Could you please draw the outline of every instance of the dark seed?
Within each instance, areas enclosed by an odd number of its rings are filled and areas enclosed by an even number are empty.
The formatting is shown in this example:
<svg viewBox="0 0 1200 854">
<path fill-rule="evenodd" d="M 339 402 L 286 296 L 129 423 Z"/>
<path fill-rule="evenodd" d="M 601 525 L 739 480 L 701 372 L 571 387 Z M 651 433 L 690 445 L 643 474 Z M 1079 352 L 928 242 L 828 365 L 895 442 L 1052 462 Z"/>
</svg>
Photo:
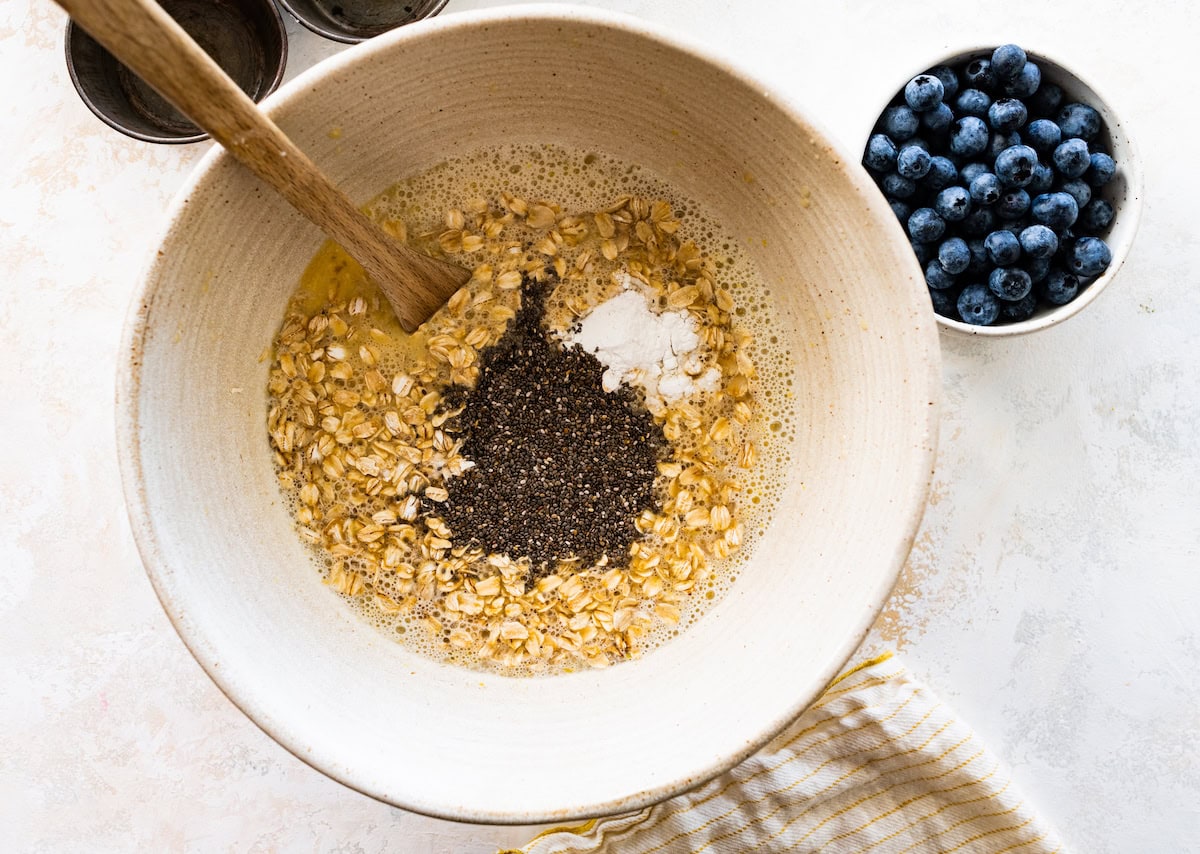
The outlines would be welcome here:
<svg viewBox="0 0 1200 854">
<path fill-rule="evenodd" d="M 530 558 L 535 578 L 554 569 L 556 562 L 575 556 L 587 567 L 606 555 L 611 566 L 626 562 L 630 543 L 640 535 L 634 523 L 644 510 L 656 507 L 653 485 L 667 441 L 638 397 L 627 386 L 607 394 L 600 385 L 604 368 L 595 356 L 576 347 L 564 348 L 542 326 L 546 288 L 525 280 L 521 308 L 498 344 L 485 353 L 478 384 L 460 400 L 447 403 L 464 406 L 458 420 L 463 439 L 462 455 L 476 465 L 448 483 L 450 497 L 439 509 L 457 540 L 516 560 Z"/>
</svg>

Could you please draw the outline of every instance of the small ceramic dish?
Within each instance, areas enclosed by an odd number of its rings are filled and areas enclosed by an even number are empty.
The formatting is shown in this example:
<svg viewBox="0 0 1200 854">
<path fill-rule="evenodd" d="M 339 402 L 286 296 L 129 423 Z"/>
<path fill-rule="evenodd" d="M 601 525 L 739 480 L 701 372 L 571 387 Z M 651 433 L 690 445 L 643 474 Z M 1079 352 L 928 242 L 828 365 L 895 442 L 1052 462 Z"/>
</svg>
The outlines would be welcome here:
<svg viewBox="0 0 1200 854">
<path fill-rule="evenodd" d="M 1143 200 L 1142 164 L 1131 135 L 1109 99 L 1100 94 L 1092 84 L 1073 71 L 1042 53 L 1027 50 L 1028 60 L 1037 63 L 1042 72 L 1042 79 L 1059 85 L 1064 91 L 1064 103 L 1081 102 L 1090 105 L 1100 113 L 1104 123 L 1097 141 L 1115 160 L 1118 167 L 1114 177 L 1097 195 L 1109 201 L 1115 211 L 1113 221 L 1101 235 L 1111 250 L 1112 259 L 1106 271 L 1081 290 L 1074 300 L 1062 306 L 1050 307 L 1041 301 L 1031 317 L 1022 321 L 983 326 L 974 325 L 938 314 L 937 321 L 942 329 L 954 333 L 990 337 L 1006 337 L 1025 334 L 1055 326 L 1076 315 L 1094 302 L 1113 280 L 1130 250 L 1139 224 Z M 906 81 L 923 72 L 940 65 L 956 68 L 976 59 L 990 58 L 993 46 L 963 50 L 924 64 L 910 73 L 875 113 L 875 118 L 896 98 Z M 864 144 L 871 130 L 861 136 Z"/>
<path fill-rule="evenodd" d="M 376 0 L 279 0 L 280 4 L 301 24 L 311 31 L 326 38 L 346 43 L 357 43 L 404 25 L 437 15 L 445 6 L 448 0 L 395 0 L 391 2 Z"/>
<path fill-rule="evenodd" d="M 287 55 L 287 39 L 282 16 L 272 0 L 161 0 L 162 6 L 256 103 L 277 89 L 283 77 Z M 65 44 L 66 60 L 71 79 L 84 104 L 107 125 L 133 138 L 156 143 L 190 143 L 208 139 L 207 135 L 72 21 L 66 28 Z"/>
</svg>

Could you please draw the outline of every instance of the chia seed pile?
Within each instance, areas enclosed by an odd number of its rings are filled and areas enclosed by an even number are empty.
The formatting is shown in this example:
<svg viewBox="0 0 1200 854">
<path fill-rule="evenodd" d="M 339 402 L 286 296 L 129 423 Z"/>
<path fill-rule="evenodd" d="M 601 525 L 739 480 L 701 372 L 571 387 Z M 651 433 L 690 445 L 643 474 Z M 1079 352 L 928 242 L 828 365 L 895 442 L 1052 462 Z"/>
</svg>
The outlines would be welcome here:
<svg viewBox="0 0 1200 854">
<path fill-rule="evenodd" d="M 441 513 L 458 541 L 515 559 L 530 558 L 535 578 L 551 570 L 556 562 L 578 557 L 585 567 L 606 557 L 613 566 L 625 563 L 631 542 L 640 535 L 634 523 L 644 510 L 655 507 L 653 486 L 666 438 L 634 393 L 626 386 L 607 394 L 600 385 L 604 368 L 597 358 L 577 347 L 565 348 L 549 336 L 542 323 L 547 288 L 525 280 L 521 307 L 500 341 L 486 353 L 477 385 L 454 404 L 463 406 L 459 421 L 463 455 L 475 465 L 455 479 Z"/>
</svg>

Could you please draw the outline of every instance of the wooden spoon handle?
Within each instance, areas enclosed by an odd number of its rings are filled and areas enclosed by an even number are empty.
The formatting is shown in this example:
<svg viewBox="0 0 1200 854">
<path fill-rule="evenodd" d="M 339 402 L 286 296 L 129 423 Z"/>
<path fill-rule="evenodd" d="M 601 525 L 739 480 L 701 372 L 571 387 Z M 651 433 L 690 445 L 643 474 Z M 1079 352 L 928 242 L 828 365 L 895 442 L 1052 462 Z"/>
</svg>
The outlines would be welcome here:
<svg viewBox="0 0 1200 854">
<path fill-rule="evenodd" d="M 467 270 L 424 255 L 398 243 L 356 207 L 259 108 L 154 0 L 56 0 L 86 32 L 172 103 L 255 174 L 278 191 L 306 217 L 344 247 L 385 291 L 405 329 L 411 332 L 443 304 L 449 296 L 470 277 Z"/>
</svg>

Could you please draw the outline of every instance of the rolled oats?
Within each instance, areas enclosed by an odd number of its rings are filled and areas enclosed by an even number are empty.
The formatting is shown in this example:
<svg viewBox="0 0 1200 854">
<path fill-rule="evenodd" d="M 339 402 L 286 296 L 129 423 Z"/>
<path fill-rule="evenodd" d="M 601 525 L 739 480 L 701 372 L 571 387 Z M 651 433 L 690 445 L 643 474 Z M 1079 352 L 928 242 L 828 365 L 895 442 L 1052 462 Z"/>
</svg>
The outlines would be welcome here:
<svg viewBox="0 0 1200 854">
<path fill-rule="evenodd" d="M 368 597 L 383 614 L 414 615 L 407 625 L 488 666 L 602 667 L 637 654 L 653 627 L 681 623 L 683 602 L 711 576 L 710 560 L 727 557 L 742 545 L 744 534 L 732 468 L 753 468 L 757 455 L 748 431 L 755 413 L 750 337 L 732 323 L 735 296 L 714 284 L 715 264 L 694 242 L 676 237 L 680 224 L 667 201 L 622 195 L 603 210 L 566 215 L 555 203 L 503 194 L 495 204 L 478 198 L 448 212 L 438 226 L 419 236 L 398 218 L 383 223 L 390 234 L 431 251 L 467 255 L 473 277 L 425 327 L 419 354 L 396 349 L 403 337 L 386 331 L 377 293 L 359 293 L 312 310 L 293 306 L 275 339 L 269 376 L 268 434 L 285 494 L 293 498 L 300 537 L 327 558 L 326 584 L 347 597 Z M 461 454 L 454 411 L 447 409 L 443 391 L 454 385 L 472 387 L 479 375 L 479 360 L 515 316 L 523 274 L 544 278 L 548 262 L 565 283 L 584 283 L 623 268 L 671 309 L 685 309 L 694 317 L 713 364 L 721 367 L 722 385 L 706 404 L 656 402 L 650 412 L 671 444 L 669 457 L 658 462 L 656 484 L 661 503 L 634 521 L 641 534 L 625 556 L 605 557 L 590 566 L 566 559 L 540 577 L 531 576 L 529 561 L 491 554 L 459 541 L 437 511 L 453 494 L 454 479 L 474 464 Z M 612 284 L 586 297 L 564 289 L 560 306 L 564 325 L 614 293 Z"/>
</svg>

